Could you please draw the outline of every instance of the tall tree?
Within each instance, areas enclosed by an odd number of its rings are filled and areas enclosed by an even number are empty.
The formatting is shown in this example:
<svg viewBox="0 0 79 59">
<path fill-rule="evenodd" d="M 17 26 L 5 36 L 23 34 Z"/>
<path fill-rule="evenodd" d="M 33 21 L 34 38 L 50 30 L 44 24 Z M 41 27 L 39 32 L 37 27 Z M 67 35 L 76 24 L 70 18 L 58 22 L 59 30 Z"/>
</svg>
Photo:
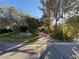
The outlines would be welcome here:
<svg viewBox="0 0 79 59">
<path fill-rule="evenodd" d="M 16 11 L 14 7 L 10 6 L 8 8 L 8 16 L 10 16 L 10 20 L 13 21 L 14 21 L 13 18 L 13 13 L 15 13 L 15 11 Z"/>
<path fill-rule="evenodd" d="M 42 8 L 40 8 L 43 12 L 44 16 L 43 14 L 44 18 L 43 19 L 45 20 L 47 25 L 48 25 L 48 33 L 50 33 L 50 4 L 46 4 L 50 1 L 46 1 L 46 2 L 43 0 L 40 1 L 42 5 Z"/>
<path fill-rule="evenodd" d="M 48 27 L 50 31 L 49 24 L 50 24 L 50 20 L 53 16 L 56 20 L 55 27 L 55 32 L 57 32 L 57 25 L 58 17 L 59 15 L 62 19 L 63 15 L 63 13 L 64 13 L 68 11 L 73 9 L 74 5 L 74 3 L 77 4 L 75 2 L 78 0 L 41 0 L 41 2 L 43 9 L 42 8 L 43 12 L 47 15 L 48 23 Z"/>
</svg>

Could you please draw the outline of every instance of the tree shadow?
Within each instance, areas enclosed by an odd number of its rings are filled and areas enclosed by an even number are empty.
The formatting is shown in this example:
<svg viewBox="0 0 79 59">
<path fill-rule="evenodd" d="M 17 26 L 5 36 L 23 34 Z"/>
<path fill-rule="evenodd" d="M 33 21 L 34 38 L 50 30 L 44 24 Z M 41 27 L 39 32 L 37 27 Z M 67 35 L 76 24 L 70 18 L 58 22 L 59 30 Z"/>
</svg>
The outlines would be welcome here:
<svg viewBox="0 0 79 59">
<path fill-rule="evenodd" d="M 21 43 L 13 43 L 12 45 L 11 43 L 8 42 L 6 42 L 6 44 L 8 43 L 8 45 L 5 45 L 5 42 L 3 43 L 4 44 L 4 46 L 3 45 L 0 46 L 0 56 L 11 52 L 15 52 L 14 54 L 11 55 L 14 55 L 15 53 L 17 53 L 17 52 L 29 53 L 31 55 L 35 54 L 35 52 L 32 51 L 34 49 L 25 49 L 25 50 L 20 50 L 19 48 L 23 47 L 23 46 L 27 45 L 27 41 L 21 42 Z M 30 52 L 31 50 L 32 52 Z M 10 45 L 8 46 L 8 45 Z"/>
<path fill-rule="evenodd" d="M 42 52 L 39 58 L 40 59 L 79 59 L 79 44 L 75 44 L 77 43 L 73 44 L 69 43 L 71 44 L 61 44 L 60 43 L 56 44 L 48 45 L 46 49 Z"/>
<path fill-rule="evenodd" d="M 25 41 L 17 43 L 4 42 L 1 42 L 0 45 L 1 43 L 0 48 L 0 56 L 11 52 L 15 52 L 10 55 L 12 55 L 16 54 L 18 52 L 27 53 L 31 55 L 35 55 L 37 53 L 33 50 L 35 49 L 30 48 L 32 49 L 27 49 L 23 50 L 25 49 L 21 50 L 20 49 L 20 48 L 26 45 L 31 44 L 26 41 L 28 40 L 25 40 Z M 45 35 L 40 35 L 42 36 L 38 36 L 34 39 L 37 39 L 44 36 Z M 35 42 L 37 40 L 33 40 L 31 43 L 33 43 L 33 41 Z"/>
</svg>

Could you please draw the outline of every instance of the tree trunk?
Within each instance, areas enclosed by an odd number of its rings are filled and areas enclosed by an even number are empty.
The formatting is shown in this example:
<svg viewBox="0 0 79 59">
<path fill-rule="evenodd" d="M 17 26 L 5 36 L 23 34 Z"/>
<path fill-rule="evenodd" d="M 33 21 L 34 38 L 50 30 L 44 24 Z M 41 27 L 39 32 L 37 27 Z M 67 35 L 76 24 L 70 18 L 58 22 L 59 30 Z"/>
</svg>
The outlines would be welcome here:
<svg viewBox="0 0 79 59">
<path fill-rule="evenodd" d="M 58 30 L 57 25 L 58 18 L 57 17 L 57 12 L 55 15 L 56 20 L 54 32 L 57 33 Z"/>
<path fill-rule="evenodd" d="M 58 29 L 57 28 L 57 20 L 56 18 L 55 29 L 55 33 L 56 33 Z"/>
<path fill-rule="evenodd" d="M 50 10 L 49 8 L 49 12 L 48 21 L 48 34 L 50 34 Z"/>
</svg>

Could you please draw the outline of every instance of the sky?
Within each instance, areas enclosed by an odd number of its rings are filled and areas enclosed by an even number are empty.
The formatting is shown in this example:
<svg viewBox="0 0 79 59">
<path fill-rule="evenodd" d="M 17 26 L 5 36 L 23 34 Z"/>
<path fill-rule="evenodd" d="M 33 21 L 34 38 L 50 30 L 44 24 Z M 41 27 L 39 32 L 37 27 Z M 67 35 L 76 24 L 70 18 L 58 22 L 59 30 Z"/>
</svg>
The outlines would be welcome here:
<svg viewBox="0 0 79 59">
<path fill-rule="evenodd" d="M 12 6 L 18 10 L 22 10 L 29 13 L 30 14 L 35 17 L 40 18 L 42 15 L 42 11 L 40 11 L 38 7 L 40 6 L 40 0 L 0 0 L 0 7 L 6 7 L 7 5 L 11 5 Z"/>
</svg>

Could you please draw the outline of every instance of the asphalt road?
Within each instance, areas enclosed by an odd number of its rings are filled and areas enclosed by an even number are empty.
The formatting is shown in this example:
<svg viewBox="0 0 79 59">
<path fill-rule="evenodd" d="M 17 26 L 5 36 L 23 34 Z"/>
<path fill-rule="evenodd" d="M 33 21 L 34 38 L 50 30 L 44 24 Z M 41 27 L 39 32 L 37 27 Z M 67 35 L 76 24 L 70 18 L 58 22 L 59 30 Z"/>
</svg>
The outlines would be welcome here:
<svg viewBox="0 0 79 59">
<path fill-rule="evenodd" d="M 53 43 L 49 44 L 46 48 L 41 54 L 40 58 L 38 59 L 79 59 L 79 43 Z"/>
</svg>

